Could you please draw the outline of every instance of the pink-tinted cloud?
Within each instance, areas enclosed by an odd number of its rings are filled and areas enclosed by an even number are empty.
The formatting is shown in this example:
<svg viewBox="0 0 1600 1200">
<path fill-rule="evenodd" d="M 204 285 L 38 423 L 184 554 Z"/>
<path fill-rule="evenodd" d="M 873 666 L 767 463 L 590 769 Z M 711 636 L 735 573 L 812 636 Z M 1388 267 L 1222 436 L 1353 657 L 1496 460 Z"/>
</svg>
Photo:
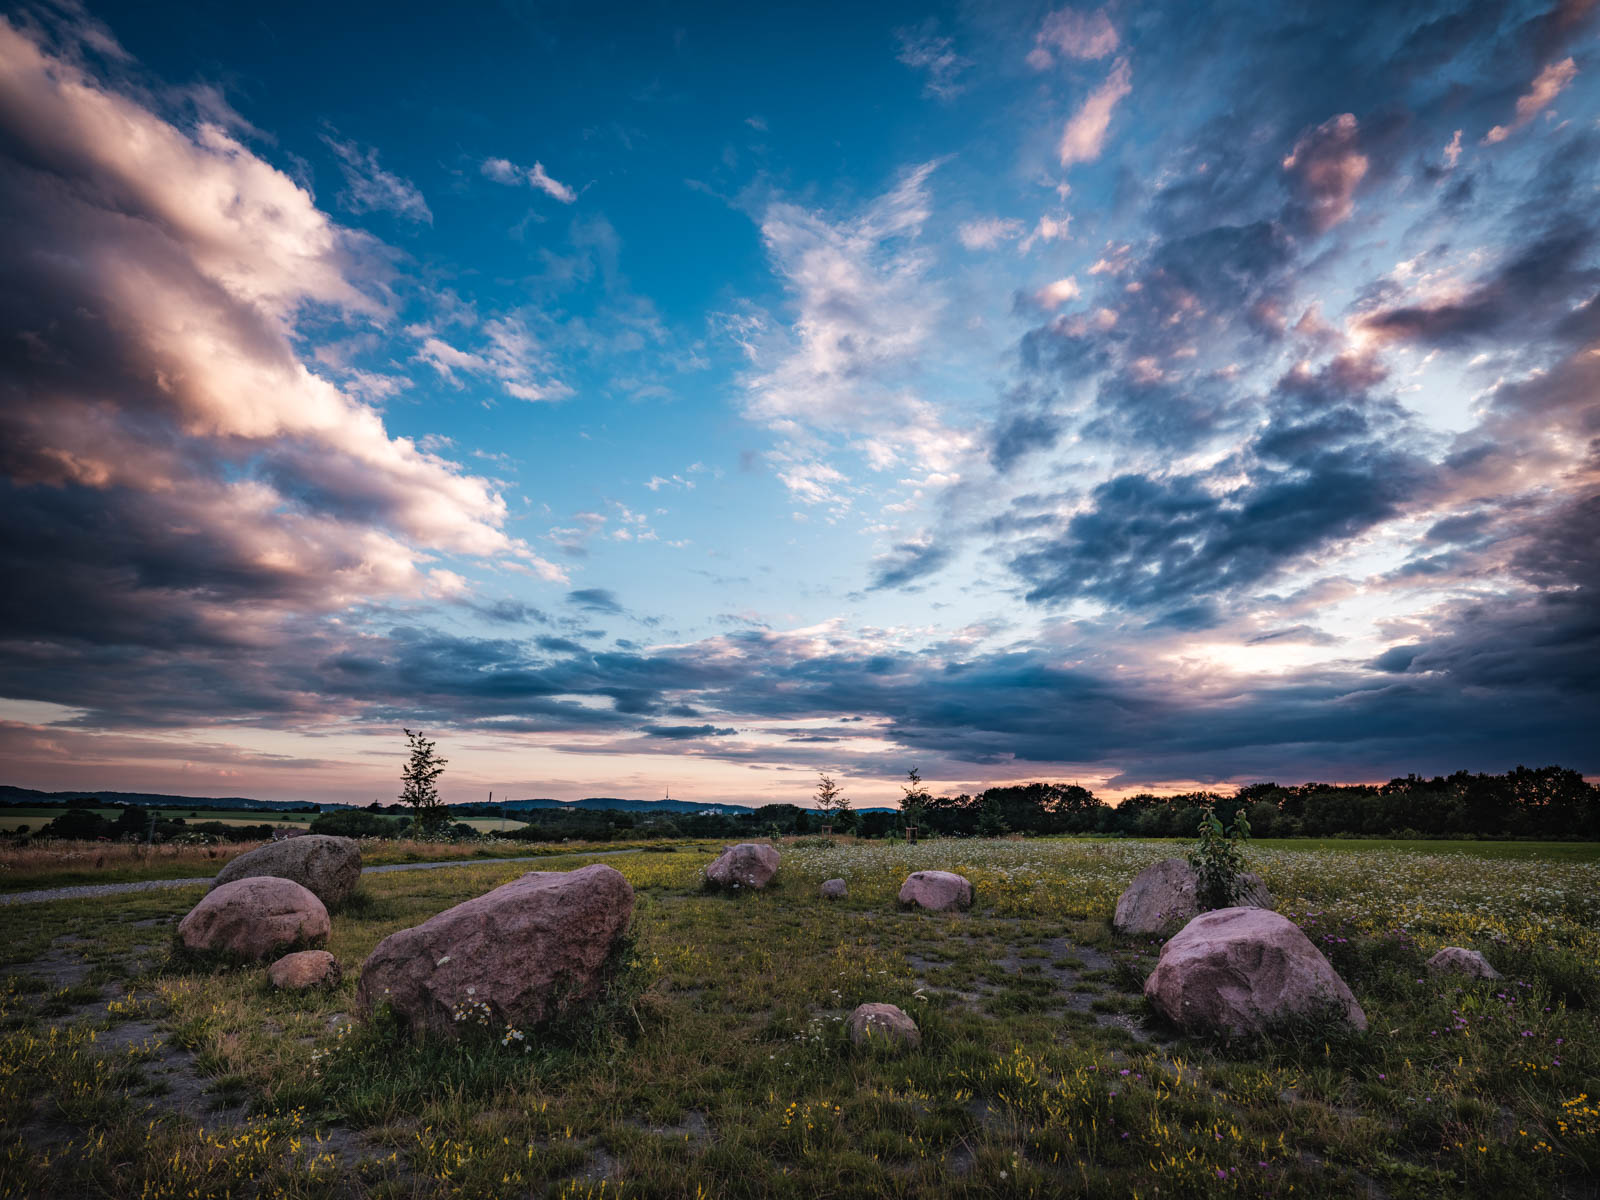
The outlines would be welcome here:
<svg viewBox="0 0 1600 1200">
<path fill-rule="evenodd" d="M 1354 193 L 1369 170 L 1369 158 L 1361 151 L 1359 122 L 1353 114 L 1343 113 L 1302 134 L 1282 165 L 1290 179 L 1291 187 L 1302 207 L 1305 222 L 1313 232 L 1323 232 L 1347 220 L 1354 208 Z"/>
<path fill-rule="evenodd" d="M 1035 46 L 1026 57 L 1027 63 L 1036 70 L 1044 70 L 1053 65 L 1056 55 L 1075 60 L 1094 60 L 1103 58 L 1115 52 L 1120 44 L 1117 32 L 1103 7 L 1091 14 L 1067 7 L 1046 16 L 1035 38 Z"/>
<path fill-rule="evenodd" d="M 1497 125 L 1491 128 L 1484 140 L 1490 144 L 1499 143 L 1524 126 L 1553 102 L 1579 73 L 1574 58 L 1569 57 L 1561 61 L 1547 65 L 1533 81 L 1528 92 L 1517 99 L 1513 121 L 1508 125 Z"/>
<path fill-rule="evenodd" d="M 1062 166 L 1091 161 L 1100 156 L 1114 111 L 1119 102 L 1131 92 L 1131 67 L 1127 59 L 1118 59 L 1106 80 L 1090 94 L 1081 107 L 1067 123 L 1059 145 L 1059 158 Z"/>
</svg>

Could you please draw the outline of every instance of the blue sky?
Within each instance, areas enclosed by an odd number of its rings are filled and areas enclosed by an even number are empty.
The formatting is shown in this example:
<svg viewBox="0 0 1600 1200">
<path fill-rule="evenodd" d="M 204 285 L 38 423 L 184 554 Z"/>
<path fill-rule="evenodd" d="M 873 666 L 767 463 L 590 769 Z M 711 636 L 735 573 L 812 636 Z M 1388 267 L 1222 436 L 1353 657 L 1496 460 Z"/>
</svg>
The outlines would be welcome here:
<svg viewBox="0 0 1600 1200">
<path fill-rule="evenodd" d="M 828 768 L 865 803 L 887 800 L 912 762 L 942 790 L 1024 778 L 1076 778 L 1106 791 L 1563 763 L 1594 774 L 1599 336 L 1595 4 L 1104 6 L 474 8 L 16 6 L 0 28 L 0 202 L 6 382 L 0 557 L 17 585 L 0 605 L 0 741 L 15 784 L 364 800 L 390 793 L 402 725 L 425 727 L 452 757 L 447 796 L 620 794 L 801 801 Z"/>
</svg>

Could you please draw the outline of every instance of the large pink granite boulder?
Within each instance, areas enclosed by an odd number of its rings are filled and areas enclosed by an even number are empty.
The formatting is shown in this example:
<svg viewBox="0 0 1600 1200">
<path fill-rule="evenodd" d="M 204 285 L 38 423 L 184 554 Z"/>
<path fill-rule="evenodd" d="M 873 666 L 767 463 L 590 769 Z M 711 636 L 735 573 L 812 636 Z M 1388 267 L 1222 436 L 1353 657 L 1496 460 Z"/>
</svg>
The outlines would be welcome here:
<svg viewBox="0 0 1600 1200">
<path fill-rule="evenodd" d="M 738 887 L 759 890 L 769 883 L 778 869 L 780 862 L 779 852 L 770 845 L 758 843 L 742 843 L 728 848 L 705 870 L 707 882 L 722 888 Z"/>
<path fill-rule="evenodd" d="M 1138 935 L 1157 934 L 1187 923 L 1199 912 L 1196 899 L 1197 879 L 1194 869 L 1186 859 L 1174 857 L 1159 862 L 1139 873 L 1118 899 L 1113 922 L 1118 932 Z M 1241 890 L 1236 906 L 1268 908 L 1273 907 L 1273 898 L 1258 874 L 1245 873 L 1240 876 Z"/>
<path fill-rule="evenodd" d="M 570 1005 L 593 1001 L 603 986 L 602 968 L 628 926 L 634 906 L 634 891 L 617 869 L 597 864 L 569 872 L 534 872 L 438 914 L 422 924 L 385 937 L 363 964 L 356 1000 L 359 1011 L 370 1012 L 384 1001 L 414 1033 L 454 1036 L 464 1022 L 528 1029 L 558 1015 Z"/>
<path fill-rule="evenodd" d="M 852 1042 L 857 1045 L 873 1043 L 911 1048 L 920 1047 L 921 1035 L 914 1021 L 898 1006 L 885 1003 L 864 1003 L 853 1011 L 847 1021 L 847 1028 Z"/>
<path fill-rule="evenodd" d="M 943 911 L 972 906 L 974 894 L 972 884 L 962 875 L 943 871 L 919 871 L 907 876 L 898 895 L 898 901 L 902 906 L 919 907 L 933 911 Z"/>
<path fill-rule="evenodd" d="M 323 835 L 304 835 L 267 844 L 236 857 L 222 868 L 212 885 L 213 889 L 242 878 L 268 876 L 291 879 L 314 893 L 326 906 L 338 908 L 356 888 L 361 872 L 361 853 L 359 843 L 352 838 Z"/>
<path fill-rule="evenodd" d="M 182 945 L 190 951 L 228 955 L 251 960 L 263 960 L 293 947 L 317 942 L 327 937 L 331 926 L 325 906 L 311 891 L 289 879 L 262 876 L 237 880 L 212 889 L 180 922 L 177 931 Z"/>
<path fill-rule="evenodd" d="M 1277 913 L 1254 907 L 1235 907 L 1199 914 L 1163 946 L 1156 968 L 1145 983 L 1144 994 L 1169 1020 L 1192 1031 L 1237 1034 L 1261 1034 L 1295 1018 L 1332 1018 L 1364 1031 L 1368 1025 L 1364 1013 L 1347 986 L 1296 924 Z"/>
</svg>

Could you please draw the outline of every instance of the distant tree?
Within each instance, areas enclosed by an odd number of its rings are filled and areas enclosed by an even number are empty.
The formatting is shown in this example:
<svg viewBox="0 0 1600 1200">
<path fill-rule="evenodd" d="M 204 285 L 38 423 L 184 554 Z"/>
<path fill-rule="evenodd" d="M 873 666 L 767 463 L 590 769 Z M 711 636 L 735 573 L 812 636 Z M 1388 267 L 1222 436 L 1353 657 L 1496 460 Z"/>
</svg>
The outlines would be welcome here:
<svg viewBox="0 0 1600 1200">
<path fill-rule="evenodd" d="M 435 742 L 425 739 L 421 731 L 414 732 L 404 729 L 408 744 L 409 758 L 402 772 L 403 789 L 399 799 L 413 808 L 418 829 L 423 835 L 435 831 L 448 823 L 448 815 L 438 795 L 437 782 L 447 762 L 435 753 Z"/>
<path fill-rule="evenodd" d="M 900 806 L 900 811 L 907 825 L 918 825 L 932 797 L 925 788 L 918 768 L 914 766 L 907 773 L 908 784 L 901 786 L 904 794 Z"/>
<path fill-rule="evenodd" d="M 831 776 L 824 772 L 819 772 L 819 784 L 815 795 L 816 807 L 822 815 L 823 824 L 833 825 L 836 818 L 850 811 L 851 803 Z"/>
</svg>

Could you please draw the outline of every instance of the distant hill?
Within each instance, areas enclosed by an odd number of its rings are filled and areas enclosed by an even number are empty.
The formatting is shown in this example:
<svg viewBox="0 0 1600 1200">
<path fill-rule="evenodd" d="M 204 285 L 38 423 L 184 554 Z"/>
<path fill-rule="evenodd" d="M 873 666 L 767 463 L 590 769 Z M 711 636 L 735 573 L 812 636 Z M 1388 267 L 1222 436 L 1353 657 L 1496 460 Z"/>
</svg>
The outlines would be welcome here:
<svg viewBox="0 0 1600 1200">
<path fill-rule="evenodd" d="M 672 799 L 652 800 L 636 800 L 612 797 L 589 797 L 573 801 L 563 801 L 547 798 L 537 798 L 495 802 L 492 807 L 507 812 L 578 809 L 628 812 L 721 813 L 732 814 L 755 811 L 753 807 L 722 803 L 706 803 Z M 465 806 L 453 805 L 452 809 Z M 489 805 L 474 805 L 485 808 Z"/>
<path fill-rule="evenodd" d="M 0 784 L 0 804 L 18 805 L 67 802 L 88 798 L 107 804 L 158 807 L 180 807 L 268 811 L 300 809 L 313 806 L 309 801 L 273 801 L 239 797 L 205 797 L 83 789 L 49 792 Z"/>
<path fill-rule="evenodd" d="M 169 808 L 199 808 L 274 811 L 314 808 L 325 811 L 364 806 L 298 801 L 276 801 L 239 797 L 204 797 L 85 789 L 49 792 L 0 784 L 0 805 L 22 805 L 69 802 L 87 798 L 105 804 Z M 551 810 L 621 811 L 640 813 L 724 814 L 737 815 L 756 811 L 757 806 L 672 799 L 640 800 L 612 797 L 589 797 L 573 801 L 540 798 L 447 805 L 452 812 L 462 815 L 477 813 L 493 816 Z M 858 812 L 893 811 L 889 809 L 864 808 Z"/>
</svg>

